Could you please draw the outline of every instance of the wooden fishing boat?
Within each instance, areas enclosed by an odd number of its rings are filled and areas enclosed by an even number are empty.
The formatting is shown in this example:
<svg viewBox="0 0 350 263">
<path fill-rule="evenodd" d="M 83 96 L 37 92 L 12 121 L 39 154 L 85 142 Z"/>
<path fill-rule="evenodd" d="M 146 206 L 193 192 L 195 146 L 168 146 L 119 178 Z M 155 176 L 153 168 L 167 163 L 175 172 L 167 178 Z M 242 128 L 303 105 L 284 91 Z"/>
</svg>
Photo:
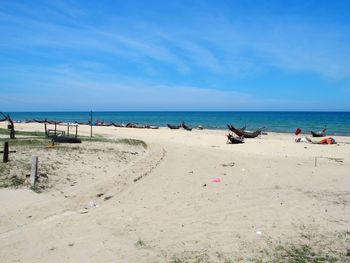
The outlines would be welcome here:
<svg viewBox="0 0 350 263">
<path fill-rule="evenodd" d="M 167 124 L 167 126 L 171 129 L 178 129 L 182 126 L 180 125 L 175 125 Z"/>
<path fill-rule="evenodd" d="M 317 132 L 311 131 L 311 135 L 314 137 L 322 137 L 326 136 L 326 128 L 321 131 Z"/>
<path fill-rule="evenodd" d="M 182 121 L 182 125 L 181 125 L 183 129 L 188 130 L 186 131 L 191 131 L 192 129 L 192 127 L 188 126 L 183 122 Z"/>
<path fill-rule="evenodd" d="M 53 136 L 52 139 L 53 142 L 64 143 L 81 143 L 81 139 L 75 137 L 63 136 Z"/>
<path fill-rule="evenodd" d="M 103 126 L 108 127 L 113 125 L 110 123 L 100 123 L 95 126 Z"/>
<path fill-rule="evenodd" d="M 73 123 L 81 125 L 90 125 L 90 123 L 88 122 L 80 122 L 76 121 Z"/>
<path fill-rule="evenodd" d="M 235 126 L 229 125 L 228 126 L 229 130 L 233 132 L 240 137 L 249 138 L 255 138 L 261 134 L 262 130 L 263 129 L 259 129 L 255 131 L 248 131 L 239 129 L 234 127 Z"/>
<path fill-rule="evenodd" d="M 47 120 L 46 119 L 44 120 L 33 119 L 34 122 L 41 123 L 47 123 Z"/>
<path fill-rule="evenodd" d="M 112 126 L 117 127 L 125 127 L 125 125 L 123 124 L 118 124 L 111 122 Z"/>
</svg>

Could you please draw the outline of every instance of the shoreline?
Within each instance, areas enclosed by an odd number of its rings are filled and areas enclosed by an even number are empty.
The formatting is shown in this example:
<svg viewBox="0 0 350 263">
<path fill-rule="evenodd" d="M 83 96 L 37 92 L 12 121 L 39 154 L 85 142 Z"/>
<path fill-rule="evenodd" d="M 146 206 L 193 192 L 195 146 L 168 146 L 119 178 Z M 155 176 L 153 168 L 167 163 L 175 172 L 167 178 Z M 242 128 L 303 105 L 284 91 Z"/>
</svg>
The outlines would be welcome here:
<svg viewBox="0 0 350 263">
<path fill-rule="evenodd" d="M 251 112 L 203 111 L 190 112 L 186 111 L 169 111 L 165 112 L 151 111 L 145 112 L 141 111 L 125 112 L 103 111 L 101 112 L 93 112 L 92 118 L 93 122 L 99 120 L 105 123 L 128 123 L 166 127 L 167 123 L 174 124 L 179 124 L 183 121 L 188 125 L 194 128 L 200 125 L 207 129 L 226 129 L 227 124 L 232 124 L 237 127 L 248 125 L 248 130 L 253 130 L 260 127 L 267 127 L 267 132 L 294 132 L 298 127 L 308 133 L 312 130 L 317 131 L 327 128 L 327 133 L 332 136 L 350 136 L 350 112 L 298 112 L 294 111 L 282 112 L 265 112 L 255 111 Z M 87 123 L 90 118 L 88 112 L 21 112 L 13 113 L 11 117 L 15 120 L 59 120 L 65 122 L 73 122 L 75 121 Z"/>
<path fill-rule="evenodd" d="M 193 130 L 198 130 L 198 131 L 202 130 L 217 131 L 224 131 L 229 132 L 228 129 L 220 128 L 209 128 L 203 127 L 203 129 L 198 129 L 197 127 L 193 127 L 192 126 Z M 293 131 L 280 131 L 264 129 L 263 132 L 281 134 L 290 134 L 295 135 Z M 323 137 L 326 137 L 332 136 L 345 137 L 350 137 L 350 131 L 348 134 L 338 133 L 326 133 L 326 136 Z M 69 122 L 63 122 L 57 121 L 58 124 L 68 124 L 73 125 L 86 126 L 90 127 L 90 125 L 86 124 L 80 124 Z M 34 122 L 24 122 L 26 121 L 20 122 L 14 121 L 15 124 L 36 124 L 36 123 L 40 124 L 42 123 Z M 312 137 L 310 131 L 306 131 L 309 133 L 304 133 L 303 131 L 300 135 L 311 137 Z M 139 129 L 151 129 L 149 128 L 144 128 L 114 127 L 115 128 Z M 94 127 L 111 127 L 113 126 L 93 125 L 91 126 Z M 160 129 L 170 129 L 166 126 L 156 126 Z M 154 125 L 150 125 L 148 126 L 152 126 Z M 182 128 L 179 129 L 182 130 Z M 249 130 L 251 129 L 246 129 Z"/>
</svg>

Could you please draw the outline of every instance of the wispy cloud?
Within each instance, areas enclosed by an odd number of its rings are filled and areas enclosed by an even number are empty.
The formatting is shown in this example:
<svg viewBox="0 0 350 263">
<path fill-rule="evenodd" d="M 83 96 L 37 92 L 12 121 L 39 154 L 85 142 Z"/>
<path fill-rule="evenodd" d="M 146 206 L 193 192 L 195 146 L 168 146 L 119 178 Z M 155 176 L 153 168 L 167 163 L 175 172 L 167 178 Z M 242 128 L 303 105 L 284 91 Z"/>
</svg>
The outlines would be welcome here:
<svg viewBox="0 0 350 263">
<path fill-rule="evenodd" d="M 350 69 L 347 64 L 350 59 L 349 23 L 333 25 L 318 19 L 313 20 L 295 13 L 282 14 L 265 7 L 259 10 L 245 7 L 241 2 L 227 2 L 215 3 L 211 1 L 159 3 L 137 3 L 115 2 L 110 6 L 103 2 L 92 4 L 76 1 L 39 1 L 27 2 L 4 1 L 0 5 L 0 30 L 4 41 L 0 41 L 1 70 L 0 83 L 7 92 L 12 89 L 13 99 L 18 96 L 16 92 L 26 92 L 26 86 L 35 94 L 55 94 L 56 98 L 64 96 L 56 90 L 70 90 L 74 93 L 83 92 L 87 99 L 99 98 L 97 105 L 101 101 L 114 105 L 110 98 L 102 99 L 99 90 L 114 95 L 120 106 L 125 100 L 132 106 L 182 108 L 219 109 L 252 108 L 257 105 L 265 109 L 272 105 L 279 108 L 277 100 L 278 86 L 283 87 L 283 83 L 266 83 L 264 76 L 274 74 L 307 74 L 313 78 L 331 80 L 333 86 L 346 86 L 350 75 Z M 286 98 L 284 105 L 295 105 L 296 98 Z M 265 87 L 267 95 L 257 99 L 261 87 Z M 255 89 L 245 91 L 242 87 L 256 85 Z"/>
<path fill-rule="evenodd" d="M 256 17 L 254 23 L 249 15 L 239 14 L 237 21 L 233 21 L 226 12 L 212 14 L 210 9 L 206 10 L 200 10 L 199 14 L 192 18 L 188 27 L 168 24 L 155 24 L 141 19 L 132 23 L 146 24 L 147 26 L 138 26 L 130 25 L 128 20 L 124 21 L 122 17 L 111 17 L 104 20 L 120 22 L 111 26 L 103 23 L 92 25 L 83 19 L 92 15 L 93 10 L 84 10 L 84 6 L 72 6 L 70 2 L 58 1 L 44 7 L 39 6 L 40 16 L 32 12 L 28 5 L 18 3 L 12 6 L 13 12 L 2 10 L 0 19 L 3 24 L 2 29 L 11 24 L 17 27 L 17 32 L 7 32 L 6 40 L 0 44 L 2 48 L 46 47 L 52 49 L 59 48 L 81 52 L 98 52 L 128 59 L 137 63 L 147 63 L 151 60 L 174 66 L 177 71 L 186 75 L 196 68 L 205 69 L 215 74 L 219 73 L 226 74 L 235 70 L 239 73 L 264 66 L 301 71 L 311 71 L 328 77 L 343 78 L 350 75 L 350 69 L 346 65 L 350 58 L 347 44 L 344 40 L 347 27 L 337 29 L 324 27 L 322 29 L 316 28 L 322 25 L 295 21 L 291 18 L 281 22 L 272 19 L 265 14 Z M 17 8 L 21 11 L 20 15 L 16 14 Z M 52 16 L 51 20 L 46 18 Z"/>
</svg>

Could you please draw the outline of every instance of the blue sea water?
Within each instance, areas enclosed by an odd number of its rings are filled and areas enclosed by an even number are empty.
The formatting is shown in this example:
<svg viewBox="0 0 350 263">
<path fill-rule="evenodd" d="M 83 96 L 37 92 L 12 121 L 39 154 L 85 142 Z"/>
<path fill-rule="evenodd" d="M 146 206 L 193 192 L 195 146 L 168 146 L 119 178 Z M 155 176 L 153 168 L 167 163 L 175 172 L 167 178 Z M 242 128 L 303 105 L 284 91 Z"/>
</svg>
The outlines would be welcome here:
<svg viewBox="0 0 350 263">
<path fill-rule="evenodd" d="M 350 112 L 103 112 L 93 112 L 93 120 L 98 120 L 106 122 L 125 123 L 133 123 L 154 125 L 162 127 L 168 124 L 179 124 L 183 121 L 187 124 L 195 127 L 201 124 L 204 128 L 213 129 L 227 129 L 227 124 L 231 124 L 237 127 L 241 127 L 247 124 L 247 129 L 251 130 L 261 127 L 266 127 L 266 131 L 283 132 L 294 132 L 297 127 L 301 128 L 303 132 L 308 132 L 311 130 L 319 131 L 326 127 L 328 134 L 339 135 L 350 135 Z M 88 122 L 90 112 L 13 112 L 9 113 L 14 120 L 20 121 L 36 119 L 43 119 L 70 122 L 79 121 Z"/>
</svg>

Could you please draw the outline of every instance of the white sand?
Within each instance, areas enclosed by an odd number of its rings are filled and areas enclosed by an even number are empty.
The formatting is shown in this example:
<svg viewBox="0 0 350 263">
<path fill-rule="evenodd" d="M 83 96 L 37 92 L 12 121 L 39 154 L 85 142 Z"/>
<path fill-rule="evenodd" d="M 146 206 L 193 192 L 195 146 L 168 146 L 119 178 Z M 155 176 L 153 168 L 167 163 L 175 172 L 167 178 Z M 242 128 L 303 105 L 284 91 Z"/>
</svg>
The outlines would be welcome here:
<svg viewBox="0 0 350 263">
<path fill-rule="evenodd" d="M 226 131 L 191 131 L 162 129 L 154 130 L 105 127 L 94 127 L 93 132 L 110 138 L 130 138 L 141 139 L 147 143 L 148 149 L 117 168 L 111 166 L 114 162 L 101 160 L 100 168 L 91 167 L 87 172 L 85 163 L 72 161 L 75 172 L 79 170 L 80 176 L 76 176 L 76 186 L 60 188 L 63 194 L 59 196 L 57 188 L 37 195 L 29 189 L 0 189 L 0 262 L 167 262 L 175 259 L 192 262 L 223 262 L 227 260 L 246 262 L 251 258 L 265 257 L 258 251 L 282 241 L 301 242 L 300 232 L 317 240 L 327 240 L 336 246 L 337 235 L 350 229 L 350 138 L 335 136 L 340 145 L 317 145 L 294 142 L 294 135 L 270 133 L 258 139 L 246 139 L 246 143 L 239 145 L 226 144 Z M 15 124 L 18 130 L 43 130 L 43 124 Z M 93 209 L 83 209 L 91 200 L 100 206 Z M 88 135 L 89 127 L 80 125 L 78 133 Z M 84 175 L 99 173 L 93 180 L 85 180 Z M 212 183 L 211 178 L 219 177 L 222 183 Z M 112 199 L 103 201 L 107 195 Z M 99 193 L 103 193 L 102 197 L 95 197 Z M 342 158 L 337 161 L 329 158 Z"/>
</svg>

